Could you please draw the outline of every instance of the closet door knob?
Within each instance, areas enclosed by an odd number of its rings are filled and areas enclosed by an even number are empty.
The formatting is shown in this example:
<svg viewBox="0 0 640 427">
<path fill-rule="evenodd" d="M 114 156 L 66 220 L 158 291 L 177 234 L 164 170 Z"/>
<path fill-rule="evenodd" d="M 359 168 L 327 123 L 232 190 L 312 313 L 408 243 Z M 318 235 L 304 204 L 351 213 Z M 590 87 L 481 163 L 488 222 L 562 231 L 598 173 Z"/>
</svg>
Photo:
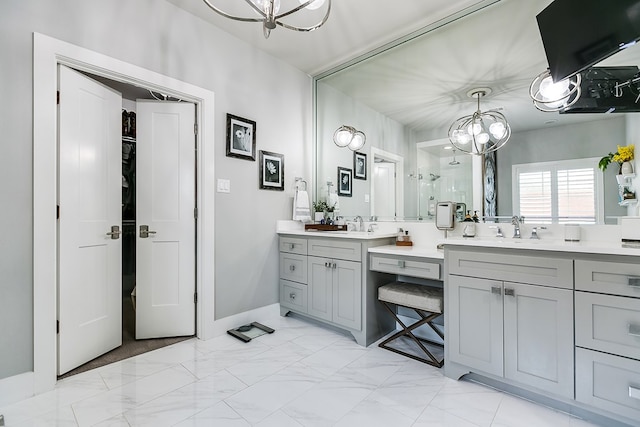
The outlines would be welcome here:
<svg viewBox="0 0 640 427">
<path fill-rule="evenodd" d="M 295 265 L 290 265 L 289 269 L 290 269 L 291 272 L 295 271 Z"/>
<path fill-rule="evenodd" d="M 156 234 L 156 231 L 149 230 L 149 226 L 147 225 L 141 225 L 140 228 L 140 237 L 143 238 L 147 238 L 150 236 L 148 235 Z"/>
<path fill-rule="evenodd" d="M 119 229 L 119 226 L 115 225 L 113 226 L 111 226 L 111 231 L 107 233 L 106 234 L 106 235 L 111 237 L 112 241 L 113 240 L 119 239 L 121 232 Z"/>
</svg>

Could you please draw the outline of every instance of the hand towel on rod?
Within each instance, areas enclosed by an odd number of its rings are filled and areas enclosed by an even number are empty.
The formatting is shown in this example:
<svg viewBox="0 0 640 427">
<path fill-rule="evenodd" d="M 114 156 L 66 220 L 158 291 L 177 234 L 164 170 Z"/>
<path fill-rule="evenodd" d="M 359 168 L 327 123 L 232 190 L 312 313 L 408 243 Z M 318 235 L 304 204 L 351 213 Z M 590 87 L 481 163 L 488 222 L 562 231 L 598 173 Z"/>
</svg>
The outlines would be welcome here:
<svg viewBox="0 0 640 427">
<path fill-rule="evenodd" d="M 309 200 L 308 193 L 303 190 L 299 190 L 295 192 L 293 204 L 293 220 L 305 222 L 311 222 L 311 215 L 309 205 Z"/>
</svg>

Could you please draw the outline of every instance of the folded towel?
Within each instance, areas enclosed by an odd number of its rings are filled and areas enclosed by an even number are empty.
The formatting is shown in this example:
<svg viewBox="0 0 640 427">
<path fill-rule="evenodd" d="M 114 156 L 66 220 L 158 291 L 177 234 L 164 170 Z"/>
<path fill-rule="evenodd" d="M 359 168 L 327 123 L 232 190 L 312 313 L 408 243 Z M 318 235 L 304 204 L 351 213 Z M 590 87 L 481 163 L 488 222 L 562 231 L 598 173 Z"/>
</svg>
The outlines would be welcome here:
<svg viewBox="0 0 640 427">
<path fill-rule="evenodd" d="M 294 196 L 293 207 L 293 220 L 305 222 L 311 222 L 311 215 L 309 205 L 309 197 L 307 192 L 302 190 L 297 190 Z"/>
</svg>

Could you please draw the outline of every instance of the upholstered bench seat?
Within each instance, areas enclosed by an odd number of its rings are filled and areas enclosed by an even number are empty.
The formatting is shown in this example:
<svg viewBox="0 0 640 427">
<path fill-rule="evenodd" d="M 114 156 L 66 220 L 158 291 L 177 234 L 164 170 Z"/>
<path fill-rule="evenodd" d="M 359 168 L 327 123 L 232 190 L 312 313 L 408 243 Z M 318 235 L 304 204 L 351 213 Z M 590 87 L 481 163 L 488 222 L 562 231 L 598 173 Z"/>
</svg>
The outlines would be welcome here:
<svg viewBox="0 0 640 427">
<path fill-rule="evenodd" d="M 444 301 L 442 288 L 402 282 L 394 282 L 378 287 L 378 299 L 403 329 L 397 332 L 379 344 L 380 347 L 437 367 L 442 367 L 444 362 L 442 358 L 438 359 L 423 343 L 427 343 L 443 348 L 443 342 L 437 342 L 416 336 L 412 331 L 421 326 L 425 325 L 431 328 L 440 338 L 444 339 L 443 332 L 432 322 L 443 313 Z M 410 338 L 424 353 L 427 358 L 387 345 L 391 342 L 402 337 Z M 405 307 L 413 309 L 420 317 L 416 322 L 408 326 L 400 319 L 392 305 Z"/>
<path fill-rule="evenodd" d="M 402 282 L 395 282 L 383 286 L 378 289 L 378 300 L 414 309 L 418 309 L 434 313 L 443 313 L 443 290 L 439 288 Z"/>
</svg>

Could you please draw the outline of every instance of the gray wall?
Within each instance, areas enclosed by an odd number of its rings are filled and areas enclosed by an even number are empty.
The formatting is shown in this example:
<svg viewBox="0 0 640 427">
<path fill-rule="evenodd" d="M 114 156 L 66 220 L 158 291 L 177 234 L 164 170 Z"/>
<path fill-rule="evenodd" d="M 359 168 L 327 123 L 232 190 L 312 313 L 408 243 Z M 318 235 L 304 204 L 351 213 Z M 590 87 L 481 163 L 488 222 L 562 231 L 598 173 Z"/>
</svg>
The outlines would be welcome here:
<svg viewBox="0 0 640 427">
<path fill-rule="evenodd" d="M 0 128 L 2 132 L 2 155 L 0 159 L 0 199 L 3 207 L 0 216 L 4 231 L 0 248 L 0 379 L 33 370 L 32 188 L 32 33 L 37 32 L 215 91 L 215 158 L 216 177 L 231 179 L 231 193 L 215 195 L 216 238 L 215 278 L 216 282 L 215 311 L 217 319 L 278 302 L 278 268 L 276 220 L 291 217 L 293 175 L 310 178 L 311 164 L 311 79 L 303 73 L 164 1 L 156 0 L 1 0 L 0 5 L 0 78 L 3 100 L 0 106 Z M 258 163 L 225 157 L 225 129 L 227 112 L 257 121 L 257 148 L 285 154 L 286 192 L 258 190 Z M 216 182 L 208 182 L 202 191 L 214 191 Z"/>
<path fill-rule="evenodd" d="M 617 151 L 617 145 L 626 145 L 625 115 L 607 115 L 599 114 L 592 116 L 594 120 L 576 125 L 558 126 L 524 132 L 514 133 L 506 146 L 496 152 L 498 204 L 498 215 L 512 215 L 512 165 L 517 164 L 596 157 L 600 158 L 609 153 Z M 604 183 L 605 199 L 605 217 L 626 215 L 626 208 L 618 206 L 618 196 L 617 183 L 613 175 L 618 173 L 618 167 L 614 164 L 605 171 Z"/>
</svg>

